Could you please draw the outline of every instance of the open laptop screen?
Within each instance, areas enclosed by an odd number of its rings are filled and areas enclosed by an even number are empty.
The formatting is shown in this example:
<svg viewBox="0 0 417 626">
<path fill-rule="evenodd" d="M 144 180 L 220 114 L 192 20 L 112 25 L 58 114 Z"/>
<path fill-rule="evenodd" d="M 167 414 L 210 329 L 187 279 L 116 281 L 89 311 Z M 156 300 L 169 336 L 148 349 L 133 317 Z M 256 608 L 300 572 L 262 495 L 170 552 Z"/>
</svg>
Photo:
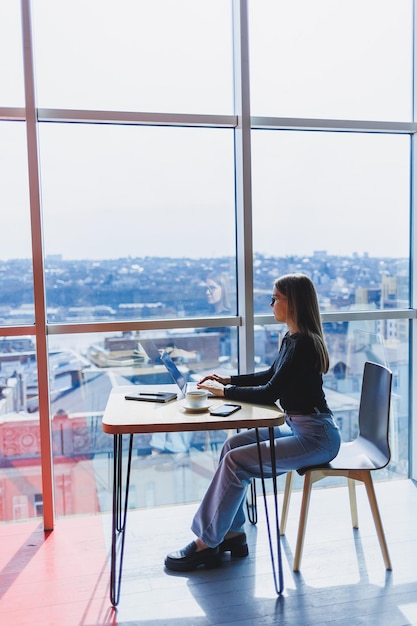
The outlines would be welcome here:
<svg viewBox="0 0 417 626">
<path fill-rule="evenodd" d="M 182 374 L 166 351 L 163 351 L 160 356 L 162 362 L 171 376 L 173 380 L 177 385 L 181 393 L 182 393 L 184 397 L 186 393 L 187 383 L 185 376 Z"/>
</svg>

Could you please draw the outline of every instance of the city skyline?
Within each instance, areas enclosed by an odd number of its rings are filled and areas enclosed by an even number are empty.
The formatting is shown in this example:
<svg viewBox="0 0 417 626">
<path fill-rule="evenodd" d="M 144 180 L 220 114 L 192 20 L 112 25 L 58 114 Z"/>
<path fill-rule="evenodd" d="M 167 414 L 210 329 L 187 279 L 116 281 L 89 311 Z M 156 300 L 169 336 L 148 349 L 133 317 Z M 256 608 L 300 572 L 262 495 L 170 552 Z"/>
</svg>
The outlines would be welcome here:
<svg viewBox="0 0 417 626">
<path fill-rule="evenodd" d="M 145 319 L 196 317 L 217 314 L 207 298 L 207 279 L 214 276 L 226 281 L 230 308 L 226 315 L 237 315 L 237 291 L 235 258 L 228 257 L 194 260 L 187 257 L 172 259 L 164 257 L 130 258 L 111 260 L 66 260 L 59 255 L 48 258 L 45 267 L 45 281 L 48 322 L 118 319 Z M 408 259 L 380 258 L 366 256 L 349 258 L 329 255 L 324 251 L 317 251 L 311 256 L 272 257 L 256 255 L 254 261 L 253 299 L 255 314 L 266 314 L 271 311 L 269 305 L 273 282 L 278 275 L 299 272 L 310 275 L 316 286 L 322 311 L 349 310 L 352 306 L 364 309 L 403 308 L 409 306 L 410 291 Z M 8 262 L 0 262 L 0 275 L 3 287 L 0 297 L 0 320 L 2 324 L 25 323 L 34 317 L 31 260 Z"/>
</svg>

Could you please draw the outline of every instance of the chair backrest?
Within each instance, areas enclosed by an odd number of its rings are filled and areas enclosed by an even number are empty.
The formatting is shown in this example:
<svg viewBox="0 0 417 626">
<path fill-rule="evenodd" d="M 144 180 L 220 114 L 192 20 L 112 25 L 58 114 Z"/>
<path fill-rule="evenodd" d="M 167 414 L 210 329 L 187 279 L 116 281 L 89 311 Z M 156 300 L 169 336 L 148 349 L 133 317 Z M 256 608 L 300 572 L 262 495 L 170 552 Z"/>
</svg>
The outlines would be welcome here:
<svg viewBox="0 0 417 626">
<path fill-rule="evenodd" d="M 376 446 L 381 453 L 386 457 L 386 464 L 390 460 L 390 453 L 388 437 L 392 380 L 392 372 L 384 366 L 371 362 L 367 361 L 364 366 L 360 404 L 359 411 L 359 436 L 369 441 Z"/>
</svg>

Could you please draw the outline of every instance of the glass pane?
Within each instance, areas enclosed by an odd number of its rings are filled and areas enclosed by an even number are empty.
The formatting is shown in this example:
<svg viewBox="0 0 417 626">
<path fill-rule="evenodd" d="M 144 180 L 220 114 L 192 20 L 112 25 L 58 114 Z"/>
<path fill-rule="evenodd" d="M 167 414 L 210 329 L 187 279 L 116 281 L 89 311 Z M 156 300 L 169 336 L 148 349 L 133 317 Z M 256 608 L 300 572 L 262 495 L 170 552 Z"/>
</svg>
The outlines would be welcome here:
<svg viewBox="0 0 417 626">
<path fill-rule="evenodd" d="M 40 461 L 40 447 L 39 416 L 37 412 L 37 377 L 35 343 L 31 337 L 0 337 L 0 487 L 1 491 L 0 504 L 0 522 L 19 521 L 42 515 L 42 481 Z"/>
<path fill-rule="evenodd" d="M 20 3 L 15 0 L 2 0 L 0 4 L 0 57 L 3 61 L 0 64 L 0 107 L 24 107 L 24 91 L 23 70 L 22 47 L 21 25 L 20 14 Z"/>
<path fill-rule="evenodd" d="M 253 115 L 348 119 L 412 121 L 412 103 L 413 17 L 411 0 L 351 0 L 343 2 L 330 0 L 301 0 L 290 2 L 283 0 L 250 0 L 251 111 Z"/>
<path fill-rule="evenodd" d="M 409 138 L 405 136 L 366 134 L 281 132 L 277 131 L 253 131 L 252 136 L 253 160 L 253 201 L 255 311 L 265 314 L 275 276 L 289 272 L 300 271 L 309 274 L 317 286 L 322 310 L 401 308 L 409 306 L 409 215 L 410 161 Z"/>
<path fill-rule="evenodd" d="M 330 370 L 324 377 L 324 389 L 327 400 L 341 431 L 342 441 L 351 441 L 358 435 L 358 413 L 364 363 L 370 361 L 381 364 L 389 368 L 393 374 L 389 437 L 391 450 L 391 461 L 387 467 L 375 474 L 374 479 L 408 478 L 408 457 L 409 435 L 408 423 L 409 407 L 409 382 L 408 378 L 409 360 L 409 321 L 402 319 L 324 323 L 324 333 L 330 356 Z M 273 324 L 262 327 L 265 343 L 263 368 L 271 365 L 276 356 L 278 348 L 287 329 L 285 324 Z M 297 487 L 301 488 L 304 479 L 296 474 L 295 483 Z M 338 478 L 326 479 L 329 485 L 341 482 Z"/>
<path fill-rule="evenodd" d="M 166 369 L 159 360 L 158 352 L 166 348 L 180 370 L 191 384 L 214 368 L 229 375 L 237 372 L 230 363 L 222 362 L 221 347 L 221 328 L 214 334 L 189 328 L 187 332 L 162 332 L 74 334 L 49 336 L 49 347 L 51 379 L 51 408 L 55 469 L 56 509 L 58 515 L 93 513 L 111 510 L 111 482 L 113 439 L 102 432 L 101 421 L 110 391 L 116 385 L 163 385 L 178 391 Z M 203 495 L 217 463 L 220 448 L 227 435 L 226 431 L 203 431 L 205 432 L 165 434 L 134 435 L 134 455 L 130 507 L 143 507 L 200 500 Z M 232 331 L 229 336 L 230 349 L 236 354 L 236 332 Z"/>
<path fill-rule="evenodd" d="M 213 272 L 228 283 L 227 311 L 223 308 L 219 313 L 236 314 L 234 173 L 233 166 L 233 132 L 228 130 L 119 126 L 59 125 L 41 125 L 40 131 L 43 210 L 47 276 L 47 303 L 54 320 L 165 318 L 208 315 L 218 311 L 206 284 Z"/>
<path fill-rule="evenodd" d="M 83 0 L 72 0 L 64 5 L 53 0 L 38 0 L 33 6 L 39 106 L 53 108 L 174 112 L 190 113 L 233 114 L 231 2 L 222 0 L 151 0 L 91 0 L 87 3 Z"/>
<path fill-rule="evenodd" d="M 2 222 L 1 227 L 2 235 L 0 251 L 0 279 L 1 283 L 0 300 L 0 325 L 34 324 L 33 293 L 33 282 L 31 252 L 29 197 L 28 184 L 25 125 L 18 122 L 0 122 L 0 205 L 2 209 Z"/>
</svg>

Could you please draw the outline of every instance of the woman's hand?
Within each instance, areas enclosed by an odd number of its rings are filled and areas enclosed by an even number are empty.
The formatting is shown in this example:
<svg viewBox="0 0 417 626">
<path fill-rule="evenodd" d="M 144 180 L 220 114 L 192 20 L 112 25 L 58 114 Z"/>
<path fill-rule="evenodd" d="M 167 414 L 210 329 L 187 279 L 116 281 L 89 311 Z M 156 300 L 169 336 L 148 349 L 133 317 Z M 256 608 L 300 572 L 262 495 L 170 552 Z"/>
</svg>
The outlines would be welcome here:
<svg viewBox="0 0 417 626">
<path fill-rule="evenodd" d="M 197 383 L 197 388 L 201 389 L 205 389 L 207 390 L 212 394 L 219 397 L 224 397 L 224 385 L 218 382 L 214 381 L 206 381 L 208 382 L 201 383 Z"/>
<path fill-rule="evenodd" d="M 230 377 L 221 377 L 216 374 L 206 376 L 197 383 L 197 387 L 209 390 L 213 395 L 220 397 L 224 397 L 224 386 L 230 383 Z"/>
<path fill-rule="evenodd" d="M 198 385 L 200 385 L 206 382 L 207 381 L 213 381 L 219 383 L 224 386 L 225 385 L 230 384 L 231 380 L 231 377 L 222 377 L 215 373 L 213 373 L 213 374 L 205 376 L 204 378 L 199 381 Z"/>
</svg>

